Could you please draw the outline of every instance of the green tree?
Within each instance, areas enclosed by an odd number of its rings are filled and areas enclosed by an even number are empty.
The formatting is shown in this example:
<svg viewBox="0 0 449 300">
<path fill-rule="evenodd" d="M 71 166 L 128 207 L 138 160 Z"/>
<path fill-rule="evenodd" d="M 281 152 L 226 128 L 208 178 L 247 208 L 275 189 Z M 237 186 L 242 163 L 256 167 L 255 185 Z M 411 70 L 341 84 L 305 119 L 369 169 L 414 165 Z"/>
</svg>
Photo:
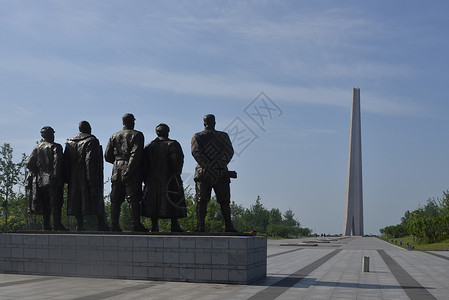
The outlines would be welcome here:
<svg viewBox="0 0 449 300">
<path fill-rule="evenodd" d="M 267 232 L 267 227 L 269 223 L 269 211 L 265 209 L 263 205 L 260 200 L 262 199 L 258 195 L 255 204 L 251 205 L 249 211 L 250 217 L 251 215 L 251 220 L 250 224 L 252 225 L 252 230 L 265 233 Z"/>
<path fill-rule="evenodd" d="M 441 199 L 439 204 L 440 210 L 441 215 L 446 216 L 448 216 L 449 214 L 449 190 L 447 190 L 443 192 L 443 198 Z"/>
<path fill-rule="evenodd" d="M 435 198 L 429 198 L 424 206 L 420 206 L 415 210 L 411 212 L 407 210 L 401 220 L 401 224 L 397 225 L 388 226 L 382 229 L 380 233 L 393 237 L 401 237 L 410 234 L 416 239 L 421 242 L 434 242 L 439 240 L 448 233 L 448 226 L 445 218 L 446 208 L 449 203 L 448 194 L 447 192 L 443 192 L 443 199 Z"/>
<path fill-rule="evenodd" d="M 109 194 L 108 196 L 104 196 L 105 212 L 105 220 L 107 224 L 111 224 L 111 203 L 109 199 Z"/>
<path fill-rule="evenodd" d="M 248 225 L 247 223 L 248 217 L 246 217 L 247 211 L 247 209 L 243 207 L 243 206 L 232 201 L 230 206 L 231 210 L 231 217 L 235 228 L 240 231 L 244 232 L 250 230 L 248 229 Z"/>
<path fill-rule="evenodd" d="M 8 211 L 9 209 L 8 226 L 8 230 L 10 231 L 23 230 L 27 230 L 29 227 L 28 208 L 26 195 L 20 191 L 16 193 L 16 197 L 12 198 L 9 204 Z"/>
<path fill-rule="evenodd" d="M 269 224 L 272 225 L 281 225 L 283 222 L 282 213 L 278 208 L 274 208 L 269 211 Z"/>
<path fill-rule="evenodd" d="M 292 228 L 296 227 L 300 227 L 300 222 L 295 218 L 295 214 L 293 213 L 292 209 L 289 209 L 284 213 L 283 218 L 284 216 L 283 224 Z"/>
<path fill-rule="evenodd" d="M 429 198 L 423 208 L 422 207 L 423 216 L 430 218 L 438 217 L 440 213 L 439 200 L 434 198 Z"/>
<path fill-rule="evenodd" d="M 270 236 L 277 237 L 288 238 L 289 235 L 291 231 L 291 228 L 285 225 L 279 224 L 272 224 L 270 223 L 267 227 L 267 232 Z"/>
<path fill-rule="evenodd" d="M 4 143 L 4 145 L 0 147 L 0 198 L 2 203 L 4 220 L 4 229 L 5 233 L 8 230 L 9 202 L 16 200 L 17 195 L 15 189 L 18 183 L 22 181 L 23 183 L 24 175 L 24 166 L 26 161 L 26 157 L 27 156 L 23 155 L 21 161 L 14 163 L 13 160 L 13 150 L 9 143 Z"/>
<path fill-rule="evenodd" d="M 133 227 L 133 220 L 130 205 L 126 200 L 121 204 L 120 216 L 119 221 L 121 229 L 125 231 L 132 231 Z"/>
<path fill-rule="evenodd" d="M 221 208 L 217 201 L 216 200 L 216 196 L 212 196 L 211 199 L 208 204 L 207 211 L 207 215 L 205 221 L 206 231 L 213 232 L 223 232 L 225 224 L 221 213 Z"/>
<path fill-rule="evenodd" d="M 401 224 L 405 226 L 407 226 L 407 225 L 410 220 L 411 214 L 409 210 L 407 210 L 404 214 L 404 215 L 401 219 Z"/>
<path fill-rule="evenodd" d="M 310 228 L 304 227 L 306 228 L 300 228 L 299 233 L 302 236 L 310 236 L 312 234 L 312 230 Z"/>
<path fill-rule="evenodd" d="M 407 235 L 407 231 L 404 225 L 400 224 L 396 225 L 387 226 L 384 228 L 380 229 L 380 232 L 384 235 L 388 237 L 397 238 L 399 238 Z"/>
<path fill-rule="evenodd" d="M 230 205 L 231 215 L 231 216 L 233 223 L 237 223 L 242 217 L 245 213 L 245 208 L 241 205 L 236 204 L 233 200 Z"/>
</svg>

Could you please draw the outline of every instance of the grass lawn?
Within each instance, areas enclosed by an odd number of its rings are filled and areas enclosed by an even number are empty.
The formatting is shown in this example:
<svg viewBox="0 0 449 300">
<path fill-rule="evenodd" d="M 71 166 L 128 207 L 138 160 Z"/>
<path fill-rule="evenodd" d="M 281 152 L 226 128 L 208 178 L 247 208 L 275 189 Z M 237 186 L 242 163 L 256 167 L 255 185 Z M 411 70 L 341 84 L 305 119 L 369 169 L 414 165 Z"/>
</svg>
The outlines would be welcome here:
<svg viewBox="0 0 449 300">
<path fill-rule="evenodd" d="M 419 243 L 417 241 L 413 241 L 413 239 L 411 236 L 410 236 L 399 238 L 389 238 L 387 241 L 390 243 L 404 248 L 407 249 L 407 241 L 409 244 L 414 246 L 414 250 L 425 251 L 439 251 L 437 250 L 445 251 L 449 251 L 449 239 L 436 243 L 429 244 Z M 402 246 L 401 244 L 402 241 Z"/>
</svg>

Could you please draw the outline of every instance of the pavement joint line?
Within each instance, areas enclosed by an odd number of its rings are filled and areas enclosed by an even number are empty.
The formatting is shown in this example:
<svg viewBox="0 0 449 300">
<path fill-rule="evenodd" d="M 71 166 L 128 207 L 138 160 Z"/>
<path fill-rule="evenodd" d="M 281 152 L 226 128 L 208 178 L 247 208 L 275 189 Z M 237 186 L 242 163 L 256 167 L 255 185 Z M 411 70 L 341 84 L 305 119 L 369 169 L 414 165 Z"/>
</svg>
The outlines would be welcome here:
<svg viewBox="0 0 449 300">
<path fill-rule="evenodd" d="M 424 251 L 424 253 L 432 255 L 446 260 L 449 260 L 449 257 L 435 253 L 430 252 L 426 251 Z"/>
<path fill-rule="evenodd" d="M 3 287 L 18 285 L 31 283 L 45 281 L 54 280 L 58 278 L 52 277 L 44 277 L 42 278 L 37 278 L 33 279 L 21 280 L 9 282 L 0 283 L 0 288 Z"/>
<path fill-rule="evenodd" d="M 303 248 L 298 248 L 300 249 L 295 249 L 286 251 L 279 253 L 272 254 L 267 256 L 267 258 L 271 258 L 277 256 L 286 254 L 297 251 L 305 249 Z"/>
<path fill-rule="evenodd" d="M 380 255 L 404 291 L 411 300 L 436 299 L 433 295 L 429 293 L 425 287 L 424 287 L 418 282 L 405 270 L 389 255 L 387 254 L 385 250 L 377 250 Z"/>
<path fill-rule="evenodd" d="M 308 276 L 312 272 L 326 262 L 339 253 L 342 249 L 337 249 L 330 253 L 313 262 L 305 267 L 286 277 L 277 282 L 261 291 L 248 298 L 248 300 L 271 300 L 275 299 L 281 295 L 297 283 Z"/>
<path fill-rule="evenodd" d="M 71 299 L 73 300 L 91 300 L 104 299 L 121 295 L 136 291 L 137 291 L 152 287 L 160 284 L 151 283 L 148 283 L 144 284 L 140 284 L 126 287 L 110 291 L 107 291 L 99 293 L 84 296 L 76 298 Z"/>
</svg>

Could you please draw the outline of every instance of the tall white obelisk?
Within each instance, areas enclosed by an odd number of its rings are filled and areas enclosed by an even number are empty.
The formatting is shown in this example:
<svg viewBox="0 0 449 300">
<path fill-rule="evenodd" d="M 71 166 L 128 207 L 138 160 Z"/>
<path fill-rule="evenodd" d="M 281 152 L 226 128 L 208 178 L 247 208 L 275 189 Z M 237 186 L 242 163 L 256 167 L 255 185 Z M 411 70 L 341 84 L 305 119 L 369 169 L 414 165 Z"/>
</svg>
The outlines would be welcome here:
<svg viewBox="0 0 449 300">
<path fill-rule="evenodd" d="M 343 235 L 348 236 L 362 236 L 364 233 L 363 218 L 363 201 L 362 178 L 362 162 L 361 139 L 360 97 L 360 88 L 353 88 L 353 98 L 350 130 L 349 153 L 346 201 Z"/>
</svg>

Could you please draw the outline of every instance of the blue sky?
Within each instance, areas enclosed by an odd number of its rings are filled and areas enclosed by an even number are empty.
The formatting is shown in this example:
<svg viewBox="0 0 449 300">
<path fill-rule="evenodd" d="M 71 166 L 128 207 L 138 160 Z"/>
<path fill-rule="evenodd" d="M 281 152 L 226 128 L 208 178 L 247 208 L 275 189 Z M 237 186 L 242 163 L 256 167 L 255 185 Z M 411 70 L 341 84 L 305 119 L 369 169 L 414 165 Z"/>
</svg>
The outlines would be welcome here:
<svg viewBox="0 0 449 300">
<path fill-rule="evenodd" d="M 196 164 L 190 154 L 190 140 L 193 133 L 202 130 L 202 117 L 209 112 L 216 115 L 218 129 L 246 129 L 246 138 L 234 141 L 238 154 L 230 165 L 240 176 L 231 184 L 232 200 L 248 208 L 259 195 L 266 208 L 292 209 L 302 225 L 321 233 L 341 233 L 343 228 L 352 87 L 361 88 L 365 232 L 377 234 L 380 227 L 398 223 L 405 210 L 416 208 L 430 197 L 440 196 L 449 187 L 448 96 L 449 38 L 448 4 L 444 1 L 202 1 L 0 1 L 0 102 L 1 144 L 10 142 L 18 158 L 21 152 L 30 153 L 39 136 L 39 129 L 46 125 L 54 127 L 59 144 L 77 133 L 78 121 L 88 120 L 104 147 L 112 134 L 121 129 L 121 116 L 129 111 L 136 116 L 136 128 L 144 133 L 146 143 L 155 138 L 154 127 L 163 121 L 171 127 L 171 137 L 181 142 L 185 155 L 184 175 L 187 184 Z M 273 108 L 271 117 L 252 120 L 247 113 L 264 102 Z M 111 169 L 108 164 L 104 174 L 109 177 Z M 250 138 L 251 144 L 239 145 Z"/>
</svg>

